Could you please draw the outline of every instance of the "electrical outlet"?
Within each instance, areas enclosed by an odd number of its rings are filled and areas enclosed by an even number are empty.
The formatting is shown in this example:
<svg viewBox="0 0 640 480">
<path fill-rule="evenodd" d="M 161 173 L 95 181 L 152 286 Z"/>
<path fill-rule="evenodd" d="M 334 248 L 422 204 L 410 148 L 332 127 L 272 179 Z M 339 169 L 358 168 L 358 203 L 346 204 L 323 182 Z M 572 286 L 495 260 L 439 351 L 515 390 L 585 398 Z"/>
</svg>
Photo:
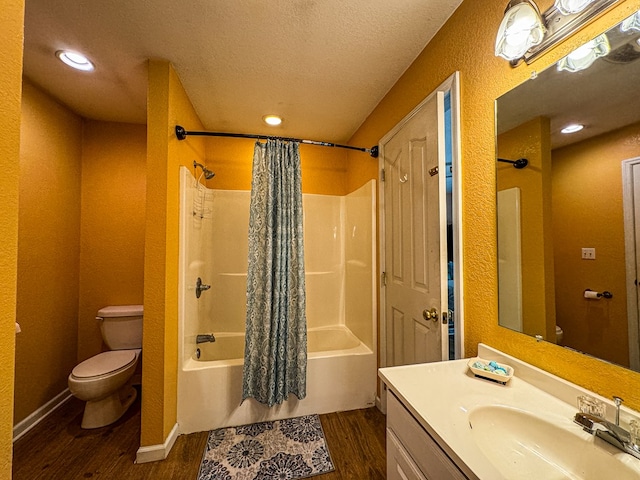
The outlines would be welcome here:
<svg viewBox="0 0 640 480">
<path fill-rule="evenodd" d="M 595 260 L 596 257 L 595 248 L 582 248 L 582 259 L 589 260 Z"/>
</svg>

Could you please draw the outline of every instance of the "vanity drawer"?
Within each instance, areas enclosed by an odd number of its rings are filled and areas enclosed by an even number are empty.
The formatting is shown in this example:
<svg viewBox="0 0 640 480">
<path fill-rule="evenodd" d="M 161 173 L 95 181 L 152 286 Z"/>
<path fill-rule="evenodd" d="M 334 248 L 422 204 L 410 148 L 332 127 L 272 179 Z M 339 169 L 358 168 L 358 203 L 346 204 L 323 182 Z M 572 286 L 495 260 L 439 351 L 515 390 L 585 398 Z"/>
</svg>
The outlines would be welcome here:
<svg viewBox="0 0 640 480">
<path fill-rule="evenodd" d="M 391 391 L 387 389 L 387 427 L 395 436 L 400 444 L 420 470 L 427 480 L 464 480 L 468 479 L 448 456 L 402 404 Z"/>
</svg>

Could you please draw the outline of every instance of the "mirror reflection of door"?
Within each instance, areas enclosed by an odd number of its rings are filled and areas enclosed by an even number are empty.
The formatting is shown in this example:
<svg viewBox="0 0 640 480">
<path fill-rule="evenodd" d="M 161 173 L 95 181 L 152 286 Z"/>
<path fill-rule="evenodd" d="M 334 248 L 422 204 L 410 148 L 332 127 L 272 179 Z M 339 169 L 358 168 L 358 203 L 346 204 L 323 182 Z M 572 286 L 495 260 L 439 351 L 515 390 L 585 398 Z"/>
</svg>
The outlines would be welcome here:
<svg viewBox="0 0 640 480">
<path fill-rule="evenodd" d="M 640 372 L 640 297 L 638 293 L 638 280 L 640 276 L 640 157 L 622 161 L 623 177 L 624 230 L 625 240 L 626 274 L 627 296 L 627 311 L 629 328 L 628 332 L 629 340 L 629 362 L 632 369 Z"/>
<path fill-rule="evenodd" d="M 498 191 L 497 206 L 498 262 L 499 284 L 499 324 L 505 327 L 519 331 L 523 331 L 522 309 L 522 274 L 520 204 L 520 188 L 515 187 Z"/>
</svg>

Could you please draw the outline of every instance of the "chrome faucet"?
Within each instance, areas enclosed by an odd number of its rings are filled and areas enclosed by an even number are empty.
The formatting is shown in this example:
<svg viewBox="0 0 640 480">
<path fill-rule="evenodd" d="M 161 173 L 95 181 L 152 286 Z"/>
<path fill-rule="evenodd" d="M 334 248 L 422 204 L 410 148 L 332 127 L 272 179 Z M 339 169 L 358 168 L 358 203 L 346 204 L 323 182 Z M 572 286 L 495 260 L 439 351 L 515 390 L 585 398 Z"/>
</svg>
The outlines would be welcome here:
<svg viewBox="0 0 640 480">
<path fill-rule="evenodd" d="M 196 344 L 211 342 L 211 343 L 215 342 L 215 338 L 214 334 L 198 334 L 196 338 Z"/>
<path fill-rule="evenodd" d="M 574 422 L 583 427 L 585 431 L 598 437 L 622 451 L 640 459 L 640 447 L 636 445 L 632 442 L 630 433 L 622 427 L 597 416 L 587 413 L 577 412 L 574 418 Z M 616 419 L 617 424 L 619 421 L 619 403 L 616 399 L 617 412 Z"/>
</svg>

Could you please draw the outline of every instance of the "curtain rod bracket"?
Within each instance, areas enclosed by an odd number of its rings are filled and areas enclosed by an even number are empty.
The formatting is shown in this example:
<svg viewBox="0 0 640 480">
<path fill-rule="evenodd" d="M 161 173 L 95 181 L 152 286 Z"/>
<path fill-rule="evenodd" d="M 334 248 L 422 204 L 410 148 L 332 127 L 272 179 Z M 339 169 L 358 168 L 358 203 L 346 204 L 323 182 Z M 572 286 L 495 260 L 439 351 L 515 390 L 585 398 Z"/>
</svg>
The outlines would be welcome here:
<svg viewBox="0 0 640 480">
<path fill-rule="evenodd" d="M 525 158 L 521 158 L 515 161 L 506 159 L 498 158 L 497 157 L 497 161 L 500 162 L 508 163 L 512 164 L 514 168 L 518 169 L 522 169 L 526 167 L 529 163 L 527 159 Z"/>
<path fill-rule="evenodd" d="M 178 140 L 182 140 L 186 139 L 187 133 L 185 129 L 181 126 L 180 125 L 176 125 L 175 128 L 175 133 Z"/>
<path fill-rule="evenodd" d="M 178 140 L 185 140 L 188 135 L 209 136 L 260 139 L 266 140 L 271 139 L 278 139 L 284 141 L 288 141 L 321 146 L 335 147 L 361 151 L 369 153 L 371 157 L 378 158 L 379 153 L 379 149 L 377 145 L 370 148 L 355 147 L 348 145 L 343 145 L 327 142 L 323 142 L 284 137 L 269 136 L 265 135 L 216 132 L 192 131 L 186 131 L 181 125 L 175 125 L 175 134 Z"/>
</svg>

